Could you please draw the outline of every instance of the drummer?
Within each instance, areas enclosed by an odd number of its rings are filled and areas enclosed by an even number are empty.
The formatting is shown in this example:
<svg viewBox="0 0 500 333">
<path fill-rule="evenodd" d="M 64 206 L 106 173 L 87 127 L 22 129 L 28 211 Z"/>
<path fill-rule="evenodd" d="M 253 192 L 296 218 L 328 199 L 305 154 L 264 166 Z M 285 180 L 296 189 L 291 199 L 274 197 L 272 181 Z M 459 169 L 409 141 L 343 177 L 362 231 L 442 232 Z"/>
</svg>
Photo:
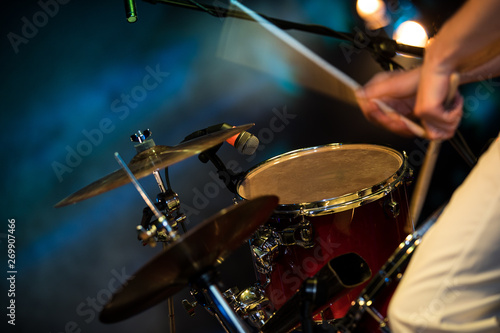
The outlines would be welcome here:
<svg viewBox="0 0 500 333">
<path fill-rule="evenodd" d="M 500 142 L 497 138 L 453 196 L 440 218 L 425 236 L 409 265 L 389 306 L 389 322 L 393 332 L 500 332 Z M 442 106 L 449 87 L 449 78 L 452 73 L 459 72 L 462 83 L 478 81 L 500 75 L 500 0 L 468 0 L 455 15 L 448 20 L 428 47 L 421 67 L 405 72 L 380 73 L 357 92 L 358 101 L 366 118 L 396 133 L 407 136 L 413 134 L 396 115 L 384 114 L 372 100 L 383 100 L 405 115 L 414 116 L 420 119 L 430 139 L 448 139 L 452 137 L 462 117 L 463 98 L 456 95 L 455 104 L 449 111 Z"/>
</svg>

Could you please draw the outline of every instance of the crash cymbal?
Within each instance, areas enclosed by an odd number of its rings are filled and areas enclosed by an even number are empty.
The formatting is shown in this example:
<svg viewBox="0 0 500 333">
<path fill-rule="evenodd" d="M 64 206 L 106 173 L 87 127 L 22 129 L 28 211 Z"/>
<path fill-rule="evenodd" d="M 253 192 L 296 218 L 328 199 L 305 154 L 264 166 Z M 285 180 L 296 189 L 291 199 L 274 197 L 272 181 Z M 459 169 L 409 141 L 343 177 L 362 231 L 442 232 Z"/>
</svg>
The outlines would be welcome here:
<svg viewBox="0 0 500 333">
<path fill-rule="evenodd" d="M 150 175 L 154 172 L 165 168 L 204 151 L 221 143 L 235 135 L 252 127 L 255 124 L 248 124 L 209 134 L 202 137 L 196 138 L 172 147 L 157 145 L 139 153 L 132 159 L 128 166 L 137 179 Z M 129 178 L 124 170 L 119 169 L 79 190 L 57 203 L 54 207 L 60 207 L 76 203 L 114 189 L 130 182 Z"/>
<path fill-rule="evenodd" d="M 163 252 L 154 258 L 142 268 L 114 295 L 109 303 L 105 305 L 100 315 L 100 320 L 105 323 L 112 323 L 126 319 L 147 309 L 170 297 L 188 285 L 189 282 L 216 266 L 233 251 L 237 249 L 243 242 L 251 236 L 260 225 L 266 222 L 278 203 L 278 196 L 263 196 L 249 201 L 245 201 L 224 210 L 200 224 L 169 245 Z"/>
</svg>

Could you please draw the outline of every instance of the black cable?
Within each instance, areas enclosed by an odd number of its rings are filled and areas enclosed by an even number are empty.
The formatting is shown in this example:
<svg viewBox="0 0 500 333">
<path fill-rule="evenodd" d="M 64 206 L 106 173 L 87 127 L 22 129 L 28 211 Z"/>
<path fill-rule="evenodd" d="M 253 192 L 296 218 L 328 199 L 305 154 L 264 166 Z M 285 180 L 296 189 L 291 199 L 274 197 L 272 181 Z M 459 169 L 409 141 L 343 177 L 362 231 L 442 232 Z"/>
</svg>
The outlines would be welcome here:
<svg viewBox="0 0 500 333">
<path fill-rule="evenodd" d="M 384 69 L 402 69 L 403 67 L 391 59 L 397 52 L 401 52 L 420 57 L 423 55 L 424 49 L 417 47 L 401 44 L 389 38 L 381 37 L 369 38 L 365 35 L 359 33 L 355 34 L 353 33 L 339 32 L 324 26 L 313 24 L 303 24 L 279 19 L 256 13 L 256 14 L 275 25 L 281 29 L 286 30 L 292 29 L 345 40 L 355 45 L 359 42 L 368 40 L 369 42 L 366 46 L 370 52 L 374 54 L 375 58 Z M 184 1 L 168 0 L 143 0 L 143 1 L 155 4 L 159 2 L 165 4 L 204 12 L 217 17 L 233 17 L 248 20 L 255 21 L 251 16 L 239 10 L 234 10 L 206 4 L 201 4 L 193 0 Z"/>
<path fill-rule="evenodd" d="M 165 177 L 165 179 L 167 187 L 168 190 L 172 190 L 170 181 L 168 171 L 168 167 L 165 167 L 164 171 Z"/>
</svg>

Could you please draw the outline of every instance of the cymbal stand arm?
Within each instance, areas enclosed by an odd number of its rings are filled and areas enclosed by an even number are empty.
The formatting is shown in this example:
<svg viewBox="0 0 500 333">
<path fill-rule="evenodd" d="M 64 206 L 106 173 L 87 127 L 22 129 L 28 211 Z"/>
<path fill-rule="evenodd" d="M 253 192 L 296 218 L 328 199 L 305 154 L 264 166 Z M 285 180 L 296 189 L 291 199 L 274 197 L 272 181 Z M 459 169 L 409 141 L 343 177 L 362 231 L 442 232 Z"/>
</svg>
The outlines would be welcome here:
<svg viewBox="0 0 500 333">
<path fill-rule="evenodd" d="M 166 189 L 160 174 L 159 175 L 159 171 L 153 171 L 153 175 L 158 185 L 161 192 L 164 193 L 166 192 Z"/>
<path fill-rule="evenodd" d="M 149 198 L 142 187 L 128 167 L 123 160 L 119 154 L 119 153 L 115 152 L 115 158 L 126 173 L 146 203 L 158 219 L 158 222 L 162 224 L 162 226 L 167 230 L 167 235 L 173 239 L 177 239 L 178 235 L 168 223 L 167 224 L 165 215 L 163 215 Z"/>
<path fill-rule="evenodd" d="M 134 134 L 130 136 L 131 141 L 140 143 L 135 146 L 137 152 L 139 153 L 156 145 L 150 137 L 153 133 L 148 129 L 142 131 L 138 131 Z M 153 171 L 153 175 L 162 193 L 166 193 L 166 189 L 160 174 L 158 170 Z M 168 179 L 167 182 L 168 184 Z"/>
</svg>

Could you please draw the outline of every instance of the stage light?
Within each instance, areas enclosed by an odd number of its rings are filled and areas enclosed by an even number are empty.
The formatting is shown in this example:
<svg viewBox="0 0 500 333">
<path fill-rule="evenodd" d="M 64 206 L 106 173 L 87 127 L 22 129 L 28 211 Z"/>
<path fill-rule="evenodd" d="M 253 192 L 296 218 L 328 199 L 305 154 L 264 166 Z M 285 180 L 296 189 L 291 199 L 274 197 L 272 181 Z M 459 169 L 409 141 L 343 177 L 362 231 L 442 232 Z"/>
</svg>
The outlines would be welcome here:
<svg viewBox="0 0 500 333">
<path fill-rule="evenodd" d="M 358 0 L 356 6 L 357 11 L 359 16 L 364 20 L 366 24 L 369 29 L 374 30 L 384 27 L 388 25 L 390 20 L 388 16 L 386 11 L 386 7 L 385 3 L 381 0 Z"/>
<path fill-rule="evenodd" d="M 394 39 L 399 43 L 404 44 L 421 47 L 425 47 L 428 41 L 428 37 L 426 32 L 424 28 L 418 23 L 414 21 L 406 21 L 401 23 L 395 31 L 393 35 L 393 39 Z"/>
</svg>

